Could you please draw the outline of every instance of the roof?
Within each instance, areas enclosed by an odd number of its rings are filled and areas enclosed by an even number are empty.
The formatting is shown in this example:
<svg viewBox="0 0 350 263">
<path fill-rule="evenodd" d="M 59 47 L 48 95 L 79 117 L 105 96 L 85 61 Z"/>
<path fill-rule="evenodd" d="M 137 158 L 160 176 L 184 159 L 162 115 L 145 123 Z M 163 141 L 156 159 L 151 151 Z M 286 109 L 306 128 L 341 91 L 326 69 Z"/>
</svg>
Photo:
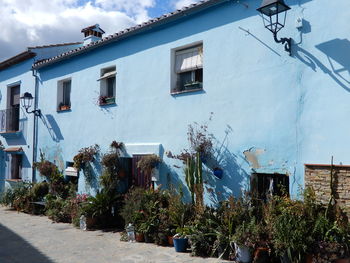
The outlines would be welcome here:
<svg viewBox="0 0 350 263">
<path fill-rule="evenodd" d="M 65 43 L 49 45 L 38 46 L 32 47 L 28 47 L 27 50 L 10 58 L 0 62 L 0 70 L 2 70 L 11 66 L 17 64 L 26 60 L 32 58 L 36 56 L 36 53 L 31 50 L 36 49 L 47 48 L 56 47 L 65 46 L 82 44 L 82 42 L 76 42 L 72 43 Z"/>
<path fill-rule="evenodd" d="M 36 49 L 45 48 L 58 47 L 63 46 L 74 45 L 83 44 L 83 42 L 74 42 L 70 43 L 66 43 L 56 44 L 44 45 L 40 46 L 28 47 L 28 49 Z"/>
<path fill-rule="evenodd" d="M 105 37 L 98 41 L 93 42 L 85 46 L 80 47 L 45 60 L 36 62 L 33 66 L 33 68 L 38 69 L 69 58 L 90 51 L 94 49 L 126 38 L 145 31 L 153 29 L 156 26 L 171 22 L 175 20 L 179 19 L 187 15 L 195 13 L 221 3 L 227 2 L 232 0 L 203 0 L 191 5 L 175 11 L 150 20 L 141 24 L 134 26 L 118 32 L 112 35 Z"/>
<path fill-rule="evenodd" d="M 98 29 L 96 30 L 103 32 L 101 33 L 105 33 L 105 31 L 100 28 L 99 24 L 95 24 L 95 25 L 90 26 L 82 29 L 81 32 L 83 33 L 89 30 L 91 30 Z"/>
<path fill-rule="evenodd" d="M 2 70 L 8 67 L 19 63 L 31 58 L 35 57 L 36 55 L 35 53 L 29 50 L 26 51 L 21 53 L 4 61 L 0 63 L 0 70 Z"/>
</svg>

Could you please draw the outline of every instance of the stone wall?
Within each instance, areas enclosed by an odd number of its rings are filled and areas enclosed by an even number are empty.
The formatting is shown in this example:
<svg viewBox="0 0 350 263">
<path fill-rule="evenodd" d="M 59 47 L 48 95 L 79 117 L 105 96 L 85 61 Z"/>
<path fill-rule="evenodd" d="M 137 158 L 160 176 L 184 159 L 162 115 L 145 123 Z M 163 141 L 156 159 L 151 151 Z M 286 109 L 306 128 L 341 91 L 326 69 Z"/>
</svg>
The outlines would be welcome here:
<svg viewBox="0 0 350 263">
<path fill-rule="evenodd" d="M 331 191 L 330 184 L 331 165 L 311 164 L 305 164 L 305 187 L 311 187 L 315 190 L 316 194 L 318 200 L 325 204 L 329 203 Z M 350 216 L 350 166 L 340 165 L 333 165 L 333 169 L 334 179 L 333 183 L 336 194 L 336 198 L 337 202 L 344 210 Z"/>
</svg>

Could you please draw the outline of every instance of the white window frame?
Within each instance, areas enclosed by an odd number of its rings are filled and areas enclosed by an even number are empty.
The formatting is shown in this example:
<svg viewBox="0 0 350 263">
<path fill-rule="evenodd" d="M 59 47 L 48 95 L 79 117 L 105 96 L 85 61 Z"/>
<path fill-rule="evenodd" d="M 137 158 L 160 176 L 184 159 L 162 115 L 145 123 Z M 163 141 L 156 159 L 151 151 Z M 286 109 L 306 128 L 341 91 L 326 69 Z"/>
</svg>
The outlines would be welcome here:
<svg viewBox="0 0 350 263">
<path fill-rule="evenodd" d="M 202 69 L 202 75 L 203 73 L 204 65 L 203 57 L 204 59 L 204 46 L 202 41 L 198 41 L 200 42 L 195 42 L 190 44 L 179 47 L 177 47 L 171 50 L 171 94 L 176 94 L 180 93 L 198 91 L 203 89 L 203 75 L 202 76 L 202 82 L 198 83 L 198 85 L 194 85 L 193 89 L 189 88 L 189 90 L 186 90 L 183 86 L 182 88 L 178 87 L 178 75 L 182 73 L 191 72 L 191 78 L 195 83 L 195 73 L 197 69 Z M 196 48 L 200 48 L 201 50 L 201 62 L 202 62 L 200 67 L 187 70 L 186 69 L 181 72 L 180 73 L 178 68 L 177 61 L 178 63 L 177 58 L 178 53 L 183 51 L 186 52 Z"/>
<path fill-rule="evenodd" d="M 102 105 L 114 104 L 115 103 L 116 93 L 116 66 L 109 66 L 111 67 L 102 68 L 100 71 L 100 77 L 98 80 L 100 83 L 100 89 L 99 104 Z M 109 80 L 113 79 L 114 77 L 114 84 L 112 87 L 112 94 L 109 94 L 109 90 L 108 83 L 109 85 Z"/>
<path fill-rule="evenodd" d="M 68 78 L 60 80 L 57 83 L 57 111 L 61 111 L 70 110 L 71 108 L 71 103 L 72 85 L 72 78 Z M 69 99 L 68 105 L 66 102 L 64 105 L 63 104 L 64 107 L 62 109 L 61 105 L 64 101 L 64 83 L 68 83 L 66 82 L 70 82 Z"/>
</svg>

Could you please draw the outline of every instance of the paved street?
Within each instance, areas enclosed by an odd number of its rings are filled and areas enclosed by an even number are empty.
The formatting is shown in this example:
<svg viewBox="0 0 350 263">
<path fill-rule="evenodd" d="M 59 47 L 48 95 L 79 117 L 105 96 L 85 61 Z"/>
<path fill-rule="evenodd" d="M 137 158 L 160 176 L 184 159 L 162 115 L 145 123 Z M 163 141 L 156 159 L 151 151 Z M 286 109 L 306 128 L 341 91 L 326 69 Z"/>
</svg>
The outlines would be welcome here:
<svg viewBox="0 0 350 263">
<path fill-rule="evenodd" d="M 155 262 L 159 263 L 186 262 L 201 263 L 223 262 L 217 259 L 207 259 L 192 257 L 188 254 L 179 253 L 175 253 L 174 248 L 166 247 L 160 247 L 153 244 L 119 242 L 120 237 L 119 233 L 96 231 L 82 231 L 69 224 L 53 223 L 47 217 L 41 216 L 33 216 L 17 212 L 0 207 L 0 262 L 5 263 L 108 263 L 112 262 L 125 263 L 143 262 L 148 263 Z"/>
</svg>

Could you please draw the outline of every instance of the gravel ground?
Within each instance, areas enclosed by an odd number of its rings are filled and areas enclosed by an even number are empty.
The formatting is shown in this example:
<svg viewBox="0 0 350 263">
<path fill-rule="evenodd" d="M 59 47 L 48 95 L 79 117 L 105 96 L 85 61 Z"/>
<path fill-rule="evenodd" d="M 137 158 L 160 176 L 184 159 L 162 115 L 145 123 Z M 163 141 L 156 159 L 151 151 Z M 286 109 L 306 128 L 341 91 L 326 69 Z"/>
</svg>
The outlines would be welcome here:
<svg viewBox="0 0 350 263">
<path fill-rule="evenodd" d="M 138 262 L 151 263 L 178 263 L 183 262 L 194 263 L 201 262 L 206 263 L 223 262 L 225 261 L 211 258 L 207 259 L 192 257 L 187 253 L 176 253 L 172 247 L 161 247 L 153 244 L 120 242 L 120 233 L 96 231 L 82 231 L 69 224 L 58 223 L 54 223 L 45 216 L 33 216 L 0 207 L 0 263 L 109 263 L 113 262 L 124 263 L 134 263 Z"/>
</svg>

